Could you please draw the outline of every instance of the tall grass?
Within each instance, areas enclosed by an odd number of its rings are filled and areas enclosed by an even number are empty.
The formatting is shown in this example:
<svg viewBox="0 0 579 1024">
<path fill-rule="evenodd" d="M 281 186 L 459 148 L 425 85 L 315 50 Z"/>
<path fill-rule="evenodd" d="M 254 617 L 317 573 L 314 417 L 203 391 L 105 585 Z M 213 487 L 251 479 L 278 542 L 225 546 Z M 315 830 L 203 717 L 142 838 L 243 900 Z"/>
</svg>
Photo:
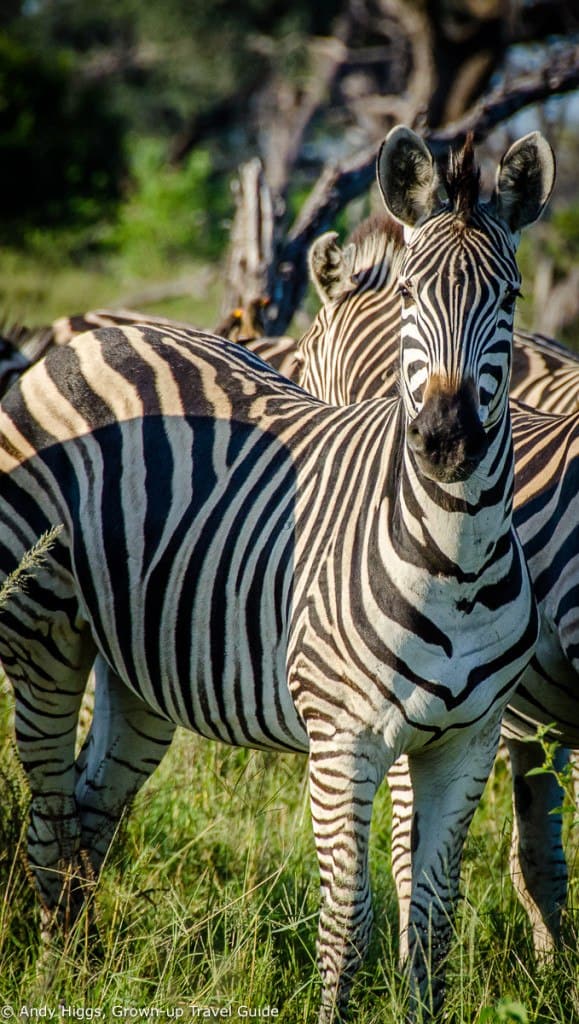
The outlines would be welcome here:
<svg viewBox="0 0 579 1024">
<path fill-rule="evenodd" d="M 69 1020 L 99 1010 L 105 1019 L 136 1019 L 139 1013 L 189 1020 L 204 1010 L 229 1012 L 236 1021 L 249 1012 L 295 1024 L 315 1019 L 319 991 L 315 960 L 318 895 L 317 871 L 309 815 L 305 759 L 226 748 L 180 731 L 163 764 L 142 791 L 120 829 L 93 897 L 98 940 L 83 916 L 72 935 L 39 957 L 37 907 L 24 860 L 26 789 L 11 745 L 6 697 L 0 751 L 0 872 L 3 898 L 0 907 L 0 1001 L 20 1016 L 22 1007 L 46 1007 Z M 510 804 L 506 767 L 499 761 L 489 783 L 469 837 L 464 859 L 462 893 L 450 956 L 446 1022 L 450 1023 L 511 1021 L 569 1024 L 579 1021 L 578 995 L 579 963 L 576 941 L 543 966 L 534 963 L 528 926 L 507 879 Z M 396 898 L 389 872 L 389 798 L 385 786 L 376 799 L 371 857 L 376 922 L 370 954 L 353 987 L 353 1016 L 362 1024 L 398 1024 L 403 1020 L 405 986 L 396 969 Z M 577 884 L 577 836 L 568 837 L 573 893 Z"/>
</svg>

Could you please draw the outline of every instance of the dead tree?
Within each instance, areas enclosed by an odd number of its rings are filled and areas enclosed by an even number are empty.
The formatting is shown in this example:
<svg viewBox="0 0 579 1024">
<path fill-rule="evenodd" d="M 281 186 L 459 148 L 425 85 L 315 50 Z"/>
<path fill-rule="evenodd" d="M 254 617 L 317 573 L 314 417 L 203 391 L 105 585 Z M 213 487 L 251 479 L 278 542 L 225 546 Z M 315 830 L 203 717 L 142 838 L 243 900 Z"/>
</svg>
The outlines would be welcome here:
<svg viewBox="0 0 579 1024">
<path fill-rule="evenodd" d="M 272 176 L 277 186 L 272 187 L 265 165 L 257 158 L 241 168 L 236 196 L 237 207 L 231 238 L 228 277 L 228 318 L 220 326 L 221 331 L 241 339 L 263 334 L 284 334 L 307 289 L 307 251 L 313 239 L 333 226 L 336 216 L 351 200 L 364 194 L 372 183 L 379 140 L 396 120 L 404 120 L 414 126 L 421 126 L 432 150 L 441 157 L 450 146 L 460 144 L 470 130 L 478 143 L 497 125 L 525 107 L 579 88 L 579 47 L 555 45 L 546 49 L 546 56 L 540 67 L 505 81 L 456 120 L 439 128 L 429 128 L 426 122 L 424 102 L 432 75 L 417 22 L 413 32 L 415 40 L 414 78 L 411 91 L 401 96 L 382 98 L 381 130 L 373 140 L 353 157 L 326 163 L 294 223 L 288 223 L 285 191 L 292 159 L 298 150 L 297 137 L 302 136 L 307 117 L 311 117 L 311 103 L 300 119 L 300 130 L 285 129 L 286 137 L 292 137 L 292 145 L 284 147 L 283 172 Z M 339 70 L 334 66 L 332 73 L 335 78 Z"/>
</svg>

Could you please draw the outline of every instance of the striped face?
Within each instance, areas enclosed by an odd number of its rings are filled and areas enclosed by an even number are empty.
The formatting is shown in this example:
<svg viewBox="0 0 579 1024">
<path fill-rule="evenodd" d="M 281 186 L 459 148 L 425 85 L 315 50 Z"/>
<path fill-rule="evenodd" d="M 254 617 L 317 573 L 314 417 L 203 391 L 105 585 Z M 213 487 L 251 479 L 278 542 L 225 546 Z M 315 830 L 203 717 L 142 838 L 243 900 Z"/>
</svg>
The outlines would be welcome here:
<svg viewBox="0 0 579 1024">
<path fill-rule="evenodd" d="M 516 264 L 512 235 L 483 209 L 472 216 L 472 223 L 463 224 L 454 213 L 442 212 L 414 231 L 408 242 L 399 280 L 402 309 L 401 354 L 401 385 L 409 421 L 419 414 L 427 397 L 439 386 L 454 391 L 467 384 L 472 387 L 481 424 L 490 425 L 501 415 L 504 408 L 510 370 L 514 306 L 520 285 L 520 275 Z"/>
<path fill-rule="evenodd" d="M 554 156 L 547 142 L 537 133 L 531 133 L 509 147 L 497 169 L 494 191 L 488 203 L 480 204 L 480 175 L 475 162 L 472 136 L 468 137 L 462 149 L 450 154 L 442 182 L 432 154 L 421 138 L 401 125 L 390 132 L 380 150 L 377 163 L 377 178 L 388 212 L 404 226 L 407 247 L 398 281 L 403 303 L 401 322 L 401 391 L 407 417 L 407 447 L 424 476 L 449 483 L 470 477 L 493 443 L 500 448 L 499 429 L 508 422 L 508 390 L 510 370 L 514 301 L 519 291 L 520 279 L 514 256 L 520 229 L 538 218 L 552 191 L 555 171 Z M 439 197 L 442 186 L 448 198 L 444 204 Z"/>
<path fill-rule="evenodd" d="M 468 478 L 488 451 L 489 432 L 506 414 L 510 373 L 514 306 L 520 284 L 512 234 L 483 208 L 477 208 L 466 221 L 445 209 L 409 233 L 398 285 L 401 298 L 401 340 L 400 385 L 408 423 L 408 442 L 426 475 L 447 482 Z"/>
</svg>

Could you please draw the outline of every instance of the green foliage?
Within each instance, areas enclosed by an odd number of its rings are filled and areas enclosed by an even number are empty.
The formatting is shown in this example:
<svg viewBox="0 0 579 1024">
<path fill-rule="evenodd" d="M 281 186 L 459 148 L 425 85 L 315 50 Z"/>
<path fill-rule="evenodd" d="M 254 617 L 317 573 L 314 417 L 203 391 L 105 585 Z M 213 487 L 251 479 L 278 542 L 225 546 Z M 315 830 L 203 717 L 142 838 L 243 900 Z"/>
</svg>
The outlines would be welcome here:
<svg viewBox="0 0 579 1024">
<path fill-rule="evenodd" d="M 556 732 L 556 723 L 538 726 L 535 734 L 525 738 L 524 742 L 539 743 L 543 756 L 543 764 L 532 768 L 527 771 L 527 776 L 534 776 L 548 774 L 554 777 L 561 791 L 563 798 L 561 806 L 552 809 L 550 814 L 560 814 L 568 830 L 574 826 L 579 823 L 579 811 L 576 806 L 575 795 L 574 768 L 572 761 L 567 761 L 562 767 L 558 758 L 561 748 L 559 743 L 551 738 Z"/>
<path fill-rule="evenodd" d="M 86 234 L 36 233 L 24 252 L 18 248 L 2 249 L 0 256 L 0 308 L 7 320 L 33 325 L 47 324 L 58 317 L 101 307 L 126 307 L 167 316 L 201 326 L 213 327 L 218 320 L 221 295 L 221 278 L 216 268 L 182 257 L 177 268 L 172 264 L 161 267 L 153 261 L 143 274 L 136 277 L 123 266 L 122 252 L 115 251 L 88 255 L 83 247 Z"/>
<path fill-rule="evenodd" d="M 517 1001 L 506 999 L 501 999 L 493 1008 L 485 1008 L 481 1013 L 478 1019 L 478 1024 L 504 1024 L 529 1024 L 529 1018 L 525 1007 Z"/>
<path fill-rule="evenodd" d="M 538 271 L 547 272 L 550 276 L 553 287 L 561 282 L 576 268 L 579 257 L 579 204 L 572 202 L 554 209 L 550 216 L 522 236 L 517 258 L 523 277 L 523 300 L 517 304 L 517 310 L 522 326 L 531 330 L 536 329 L 536 319 L 543 311 L 536 307 L 535 282 Z M 579 351 L 579 319 L 575 316 L 558 334 L 558 340 L 568 344 L 570 348 Z"/>
<path fill-rule="evenodd" d="M 89 4 L 79 0 L 62 0 L 56 3 L 40 2 L 28 5 L 25 17 L 18 10 L 9 25 L 10 34 L 37 52 L 65 53 L 78 68 L 88 65 L 101 69 L 108 81 L 115 109 L 123 114 L 134 131 L 165 136 L 181 130 L 191 118 L 226 97 L 233 97 L 265 78 L 270 67 L 276 65 L 279 44 L 293 35 L 299 39 L 306 33 L 327 35 L 340 4 L 333 0 L 314 4 L 296 0 L 289 6 L 274 0 L 248 0 L 242 4 L 232 0 L 217 0 L 213 4 L 183 0 L 94 0 Z M 111 61 L 117 69 L 115 74 L 107 71 Z"/>
<path fill-rule="evenodd" d="M 0 307 L 7 317 L 36 325 L 66 315 L 101 306 L 129 306 L 212 327 L 219 317 L 219 276 L 213 267 L 225 245 L 232 201 L 226 177 L 215 175 L 208 151 L 196 149 L 180 168 L 170 167 L 165 160 L 165 144 L 159 139 L 134 137 L 130 147 L 130 169 L 126 181 L 126 199 L 118 205 L 116 215 L 96 223 L 80 221 L 64 228 L 26 227 L 22 232 L 23 244 L 3 247 L 0 262 Z M 164 282 L 170 283 L 165 297 Z"/>
<path fill-rule="evenodd" d="M 121 254 L 124 266 L 131 273 L 140 274 L 154 266 L 174 262 L 182 257 L 194 257 L 199 260 L 214 260 L 221 254 L 226 240 L 226 213 L 231 212 L 225 182 L 213 175 L 210 156 L 205 150 L 197 150 L 191 153 L 183 167 L 178 169 L 166 165 L 163 143 L 156 139 L 135 138 L 130 145 L 131 169 L 131 185 L 129 193 L 119 212 L 118 221 L 109 234 L 109 244 Z"/>
<path fill-rule="evenodd" d="M 553 261 L 557 279 L 576 267 L 579 261 L 579 203 L 555 210 L 550 222 L 552 231 L 548 232 L 545 241 L 545 247 L 546 251 Z"/>
</svg>

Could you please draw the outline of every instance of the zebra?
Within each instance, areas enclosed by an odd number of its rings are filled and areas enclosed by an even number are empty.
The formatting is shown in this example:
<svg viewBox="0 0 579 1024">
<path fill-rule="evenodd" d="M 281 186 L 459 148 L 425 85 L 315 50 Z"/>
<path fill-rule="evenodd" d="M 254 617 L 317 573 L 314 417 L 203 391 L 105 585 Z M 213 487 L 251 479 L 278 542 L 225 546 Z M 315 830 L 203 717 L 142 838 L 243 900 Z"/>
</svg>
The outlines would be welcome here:
<svg viewBox="0 0 579 1024">
<path fill-rule="evenodd" d="M 314 242 L 309 253 L 310 276 L 323 305 L 311 326 L 296 343 L 295 368 L 291 376 L 308 389 L 330 401 L 347 403 L 354 400 L 396 394 L 399 357 L 399 296 L 396 271 L 404 253 L 404 241 L 398 223 L 381 214 L 366 219 L 354 232 L 344 249 L 339 245 L 337 232 L 327 232 Z M 579 356 L 555 340 L 540 334 L 514 329 L 510 387 L 511 398 L 543 411 L 566 415 L 579 409 Z M 317 344 L 320 336 L 324 338 L 323 345 Z M 353 325 L 357 333 L 354 344 Z M 330 323 L 330 334 L 325 333 Z"/>
<path fill-rule="evenodd" d="M 147 323 L 159 327 L 181 327 L 187 329 L 197 329 L 194 324 L 125 308 L 104 308 L 59 317 L 50 324 L 35 329 L 21 324 L 11 324 L 0 327 L 0 399 L 19 377 L 36 362 L 45 356 L 52 347 L 65 344 L 78 334 L 104 327 Z M 283 375 L 292 380 L 299 381 L 300 357 L 296 339 L 290 336 L 257 336 L 238 342 L 273 366 Z"/>
<path fill-rule="evenodd" d="M 511 395 L 519 401 L 546 412 L 565 415 L 579 410 L 579 356 L 554 340 L 539 334 L 531 334 L 519 331 L 511 379 Z"/>
<path fill-rule="evenodd" d="M 514 820 L 509 867 L 515 889 L 530 917 L 536 951 L 542 955 L 560 942 L 562 912 L 567 900 L 567 870 L 562 846 L 561 792 L 554 775 L 526 773 L 541 766 L 544 756 L 540 744 L 528 742 L 538 727 L 557 723 L 554 738 L 575 749 L 579 746 L 578 705 L 579 642 L 572 618 L 577 615 L 576 527 L 579 499 L 579 422 L 576 414 L 561 417 L 533 411 L 511 402 L 516 463 L 514 520 L 526 553 L 541 614 L 541 639 L 536 653 L 506 714 L 503 730 L 512 764 Z M 406 251 L 400 233 L 386 220 L 365 223 L 348 248 L 339 247 L 335 233 L 324 234 L 313 246 L 310 256 L 311 276 L 323 302 L 316 320 L 301 342 L 302 384 L 330 402 L 346 403 L 396 394 L 401 329 L 404 338 L 406 291 Z M 549 340 L 520 334 L 518 368 L 510 393 L 528 401 L 542 401 L 551 413 L 577 410 L 579 359 Z M 404 759 L 388 776 L 394 796 L 393 868 L 399 892 L 406 895 L 410 887 L 412 801 Z M 446 270 L 442 255 L 434 257 L 424 276 L 438 282 Z M 419 362 L 402 369 L 403 377 L 421 372 Z M 569 751 L 562 748 L 556 759 L 558 769 L 568 761 Z M 407 346 L 408 357 L 416 361 L 419 354 Z"/>
<path fill-rule="evenodd" d="M 539 140 L 504 156 L 494 205 L 476 211 L 485 260 L 472 271 L 481 288 L 471 305 L 472 332 L 450 337 L 448 352 L 424 349 L 431 394 L 418 412 L 409 377 L 400 397 L 334 407 L 309 394 L 238 345 L 195 331 L 148 325 L 97 330 L 54 349 L 9 391 L 0 409 L 0 579 L 12 571 L 25 551 L 50 527 L 61 528 L 40 569 L 23 592 L 12 593 L 0 610 L 0 656 L 16 697 L 16 740 L 31 789 L 28 853 L 42 903 L 44 928 L 74 920 L 83 902 L 83 864 L 89 861 L 97 875 L 123 808 L 160 761 L 178 724 L 231 744 L 308 753 L 314 838 L 322 883 L 317 955 L 322 985 L 320 1023 L 325 1024 L 346 1012 L 352 979 L 368 944 L 372 916 L 368 874 L 368 843 L 372 804 L 377 787 L 400 754 L 408 753 L 415 787 L 413 890 L 407 941 L 413 1008 L 436 1014 L 444 996 L 444 962 L 465 834 L 494 759 L 503 711 L 535 648 L 539 621 L 521 545 L 511 523 L 513 458 L 507 390 L 513 293 L 518 282 L 513 235 L 503 222 L 508 209 L 513 231 L 537 219 L 551 191 L 554 171 L 551 150 Z M 390 204 L 415 204 L 428 157 L 407 128 L 389 134 L 381 166 Z M 457 211 L 442 210 L 416 230 L 416 256 L 433 245 L 460 246 L 461 197 Z M 93 663 L 97 677 L 95 711 L 88 740 L 75 763 L 74 740 L 83 686 Z M 414 434 L 449 401 L 454 421 L 438 428 L 439 442 L 423 453 Z M 476 397 L 491 368 L 496 387 Z M 421 190 L 425 205 L 434 203 L 434 189 Z M 417 345 L 412 331 L 401 347 Z M 428 508 L 427 536 L 420 507 Z"/>
</svg>

